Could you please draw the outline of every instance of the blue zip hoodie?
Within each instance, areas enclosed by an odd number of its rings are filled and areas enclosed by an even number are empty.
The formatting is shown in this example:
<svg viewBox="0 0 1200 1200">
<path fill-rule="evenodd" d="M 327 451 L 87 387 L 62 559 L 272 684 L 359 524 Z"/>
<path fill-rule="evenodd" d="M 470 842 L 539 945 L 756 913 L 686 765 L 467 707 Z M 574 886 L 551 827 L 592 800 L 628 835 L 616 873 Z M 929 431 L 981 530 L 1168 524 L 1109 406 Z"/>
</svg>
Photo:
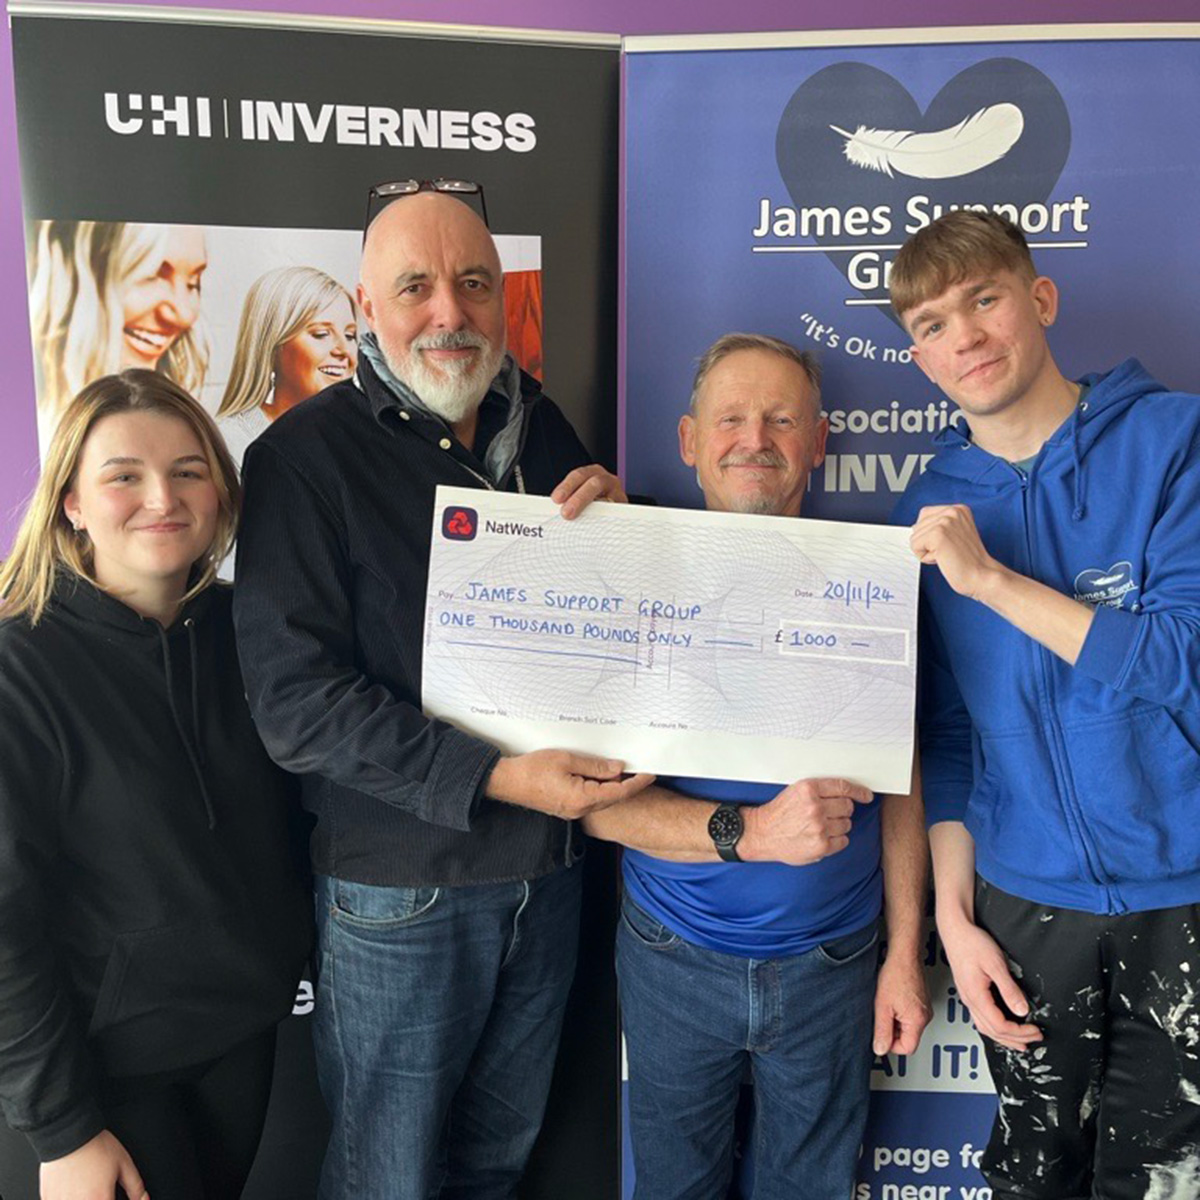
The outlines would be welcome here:
<svg viewBox="0 0 1200 1200">
<path fill-rule="evenodd" d="M 919 704 L 925 802 L 929 823 L 963 820 L 975 839 L 977 871 L 997 887 L 1030 901 L 1101 913 L 1147 910 L 1200 901 L 1200 397 L 1166 391 L 1132 358 L 1105 375 L 1086 376 L 1086 398 L 1040 450 L 1027 475 L 974 445 L 955 425 L 938 434 L 939 453 L 901 499 L 893 519 L 911 525 L 924 505 L 968 504 L 986 548 L 1000 563 L 1094 607 L 1096 615 L 1074 668 L 985 607 L 953 592 L 935 566 L 922 568 L 922 673 Z"/>
</svg>

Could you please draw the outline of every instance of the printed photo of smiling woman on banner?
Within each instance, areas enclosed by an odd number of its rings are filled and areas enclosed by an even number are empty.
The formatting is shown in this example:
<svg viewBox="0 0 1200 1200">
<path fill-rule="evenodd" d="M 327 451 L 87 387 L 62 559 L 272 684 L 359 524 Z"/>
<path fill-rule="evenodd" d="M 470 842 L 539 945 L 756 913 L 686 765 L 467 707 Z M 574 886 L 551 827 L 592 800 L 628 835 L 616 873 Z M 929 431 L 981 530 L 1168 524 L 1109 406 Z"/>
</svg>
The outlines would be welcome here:
<svg viewBox="0 0 1200 1200">
<path fill-rule="evenodd" d="M 31 223 L 29 237 L 30 306 L 38 390 L 39 440 L 44 450 L 64 404 L 91 380 L 129 366 L 156 370 L 184 386 L 211 408 L 238 463 L 247 445 L 279 415 L 325 387 L 354 375 L 360 319 L 354 296 L 361 236 L 343 231 L 292 231 L 53 220 Z M 503 267 L 509 353 L 528 373 L 542 379 L 541 237 L 496 236 Z"/>
<path fill-rule="evenodd" d="M 197 395 L 208 367 L 208 348 L 199 319 L 202 278 L 208 262 L 204 230 L 193 227 L 111 222 L 47 220 L 30 225 L 28 260 L 31 323 L 38 393 L 39 437 L 43 453 L 61 411 L 86 383 L 129 366 L 157 370 Z"/>
<path fill-rule="evenodd" d="M 98 5 L 62 14 L 10 4 L 39 439 L 43 454 L 68 401 L 91 380 L 131 366 L 154 371 L 186 388 L 215 417 L 236 461 L 276 418 L 355 372 L 366 327 L 356 296 L 369 190 L 391 183 L 390 197 L 424 181 L 471 181 L 498 250 L 504 274 L 507 351 L 552 394 L 597 462 L 616 467 L 616 196 L 619 39 L 613 36 L 356 21 L 350 33 L 334 19 L 150 9 L 136 17 Z M 610 1197 L 618 1192 L 618 1037 L 608 931 L 585 928 L 579 1003 L 569 1005 L 549 1113 L 524 1189 L 525 1197 Z M 301 982 L 293 1017 L 282 1026 L 273 1104 L 246 1200 L 313 1196 L 328 1129 L 313 1070 L 309 1028 L 315 988 Z M 24 1140 L 0 1126 L 0 1194 L 7 1200 L 35 1200 L 37 1167 Z M 611 882 L 607 899 L 590 908 L 589 922 L 615 921 Z M 599 853 L 585 869 L 585 890 L 613 868 Z"/>
</svg>

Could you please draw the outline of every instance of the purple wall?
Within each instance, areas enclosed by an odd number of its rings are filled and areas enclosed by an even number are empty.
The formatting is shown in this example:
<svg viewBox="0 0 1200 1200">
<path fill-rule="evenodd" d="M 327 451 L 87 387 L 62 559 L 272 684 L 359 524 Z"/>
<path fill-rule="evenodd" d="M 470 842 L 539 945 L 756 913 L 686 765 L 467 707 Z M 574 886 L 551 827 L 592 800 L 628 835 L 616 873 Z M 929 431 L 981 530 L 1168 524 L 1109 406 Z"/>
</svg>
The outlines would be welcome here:
<svg viewBox="0 0 1200 1200">
<path fill-rule="evenodd" d="M 501 5 L 492 0 L 344 0 L 337 7 L 330 0 L 209 0 L 206 7 L 320 14 L 339 7 L 341 16 L 517 26 L 633 34 L 797 29 L 797 5 L 786 0 L 742 0 L 736 7 L 725 0 L 693 0 L 683 15 L 680 5 L 663 0 L 508 0 Z M 37 460 L 32 370 L 27 320 L 9 29 L 5 22 L 0 49 L 0 309 L 6 317 L 0 325 L 0 356 L 9 364 L 10 382 L 0 402 L 0 547 L 7 548 L 16 524 L 16 513 L 34 484 Z M 851 28 L 981 24 L 964 0 L 914 0 L 900 16 L 892 0 L 823 0 L 808 6 L 810 16 L 802 28 Z M 1053 9 L 1054 20 L 1064 22 L 1185 21 L 1196 20 L 1196 0 L 1070 0 L 1061 0 Z M 1045 21 L 1048 11 L 1042 0 L 1010 0 L 1002 19 L 991 10 L 982 16 L 1009 24 Z M 165 0 L 173 7 L 188 7 L 179 0 Z"/>
</svg>

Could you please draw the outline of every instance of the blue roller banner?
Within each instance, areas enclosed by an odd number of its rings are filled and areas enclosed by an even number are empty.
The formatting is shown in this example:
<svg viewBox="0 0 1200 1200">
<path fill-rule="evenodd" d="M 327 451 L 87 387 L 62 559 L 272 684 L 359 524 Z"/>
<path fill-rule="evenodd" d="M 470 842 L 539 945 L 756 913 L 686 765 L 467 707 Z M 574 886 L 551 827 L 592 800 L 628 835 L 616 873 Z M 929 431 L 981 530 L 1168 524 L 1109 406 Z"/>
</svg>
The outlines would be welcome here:
<svg viewBox="0 0 1200 1200">
<path fill-rule="evenodd" d="M 1070 376 L 1107 368 L 1131 354 L 1171 387 L 1200 390 L 1194 326 L 1200 307 L 1200 237 L 1193 209 L 1200 182 L 1194 123 L 1200 108 L 1200 42 L 1177 41 L 1093 41 L 641 52 L 626 57 L 626 465 L 628 485 L 667 504 L 693 505 L 699 498 L 694 479 L 677 457 L 675 426 L 687 402 L 696 357 L 718 336 L 733 329 L 771 333 L 820 352 L 825 372 L 824 400 L 831 422 L 830 459 L 813 477 L 806 515 L 882 522 L 953 409 L 908 359 L 909 340 L 885 305 L 888 268 L 904 238 L 953 205 L 1001 206 L 1025 228 L 1039 270 L 1058 283 L 1063 301 L 1051 341 L 1060 368 Z M 930 134 L 920 155 L 886 147 L 888 131 Z"/>
<path fill-rule="evenodd" d="M 831 424 L 828 459 L 812 477 L 804 515 L 881 522 L 932 452 L 931 437 L 953 416 L 953 408 L 908 359 L 909 340 L 886 304 L 886 274 L 905 238 L 954 205 L 1000 208 L 1024 227 L 1039 271 L 1058 283 L 1062 304 L 1050 342 L 1060 368 L 1070 377 L 1112 366 L 1131 354 L 1170 387 L 1200 391 L 1200 364 L 1193 327 L 1200 312 L 1200 241 L 1194 211 L 1200 176 L 1194 129 L 1200 106 L 1200 40 L 1091 40 L 1081 31 L 1079 40 L 741 49 L 731 39 L 718 48 L 626 43 L 625 471 L 628 488 L 671 505 L 700 504 L 694 475 L 679 461 L 676 430 L 699 354 L 717 337 L 732 330 L 771 333 L 818 352 L 824 367 L 823 403 Z M 935 1019 L 911 1060 L 877 1060 L 871 1122 L 853 1200 L 991 1200 L 977 1164 L 996 1108 L 980 1045 L 931 929 L 926 951 Z M 632 1170 L 627 1159 L 625 1195 L 631 1195 Z"/>
</svg>

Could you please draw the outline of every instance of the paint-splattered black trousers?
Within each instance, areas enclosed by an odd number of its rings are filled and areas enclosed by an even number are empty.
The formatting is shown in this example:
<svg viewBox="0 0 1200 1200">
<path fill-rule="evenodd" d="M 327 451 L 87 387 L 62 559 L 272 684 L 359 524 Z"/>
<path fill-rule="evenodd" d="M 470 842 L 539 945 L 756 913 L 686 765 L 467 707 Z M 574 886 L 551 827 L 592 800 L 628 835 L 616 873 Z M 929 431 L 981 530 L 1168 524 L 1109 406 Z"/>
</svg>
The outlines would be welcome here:
<svg viewBox="0 0 1200 1200">
<path fill-rule="evenodd" d="M 1031 1020 L 1041 1028 L 1045 1041 L 1024 1052 L 1010 1051 L 984 1038 L 999 1101 L 998 1115 L 982 1165 L 996 1200 L 1198 1200 L 1200 1193 L 1200 904 L 1109 917 L 1031 903 L 978 881 L 975 920 L 997 940 L 1032 1007 Z"/>
</svg>

